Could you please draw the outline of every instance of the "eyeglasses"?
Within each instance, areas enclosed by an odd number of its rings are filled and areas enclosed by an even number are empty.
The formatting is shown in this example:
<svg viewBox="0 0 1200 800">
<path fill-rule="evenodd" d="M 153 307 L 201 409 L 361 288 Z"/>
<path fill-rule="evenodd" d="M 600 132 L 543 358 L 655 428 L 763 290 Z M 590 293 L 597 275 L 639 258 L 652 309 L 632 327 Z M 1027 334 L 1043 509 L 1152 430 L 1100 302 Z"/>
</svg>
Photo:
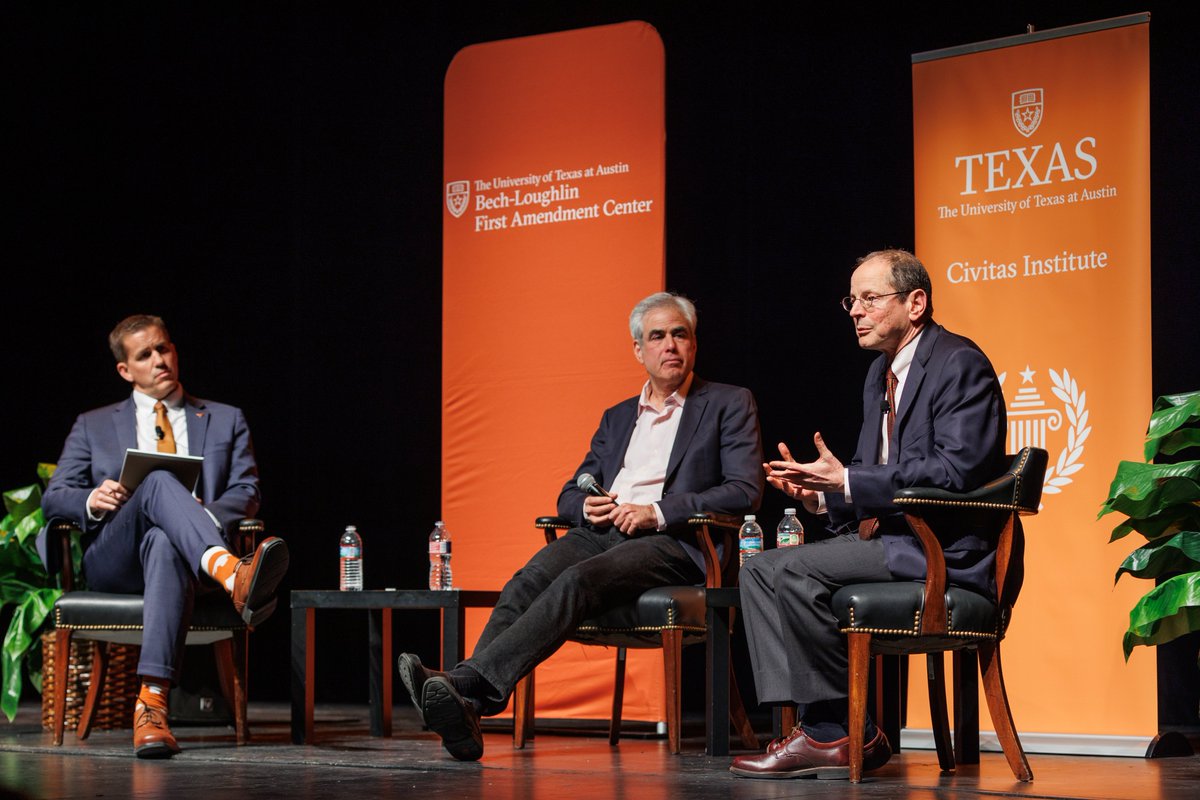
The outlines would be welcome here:
<svg viewBox="0 0 1200 800">
<path fill-rule="evenodd" d="M 846 312 L 851 312 L 856 301 L 860 303 L 864 311 L 870 311 L 878 300 L 895 295 L 908 294 L 910 290 L 908 291 L 902 291 L 885 294 L 868 294 L 857 298 L 852 296 L 848 296 L 841 299 L 840 304 Z"/>
</svg>

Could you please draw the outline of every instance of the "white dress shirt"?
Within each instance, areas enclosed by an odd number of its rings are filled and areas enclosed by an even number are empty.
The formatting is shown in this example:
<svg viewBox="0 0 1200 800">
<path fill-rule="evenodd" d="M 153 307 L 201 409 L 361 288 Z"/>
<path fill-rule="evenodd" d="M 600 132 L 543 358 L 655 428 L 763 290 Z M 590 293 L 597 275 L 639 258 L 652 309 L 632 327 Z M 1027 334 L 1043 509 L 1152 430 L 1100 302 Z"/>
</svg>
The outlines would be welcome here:
<svg viewBox="0 0 1200 800">
<path fill-rule="evenodd" d="M 636 422 L 621 468 L 609 489 L 610 493 L 617 495 L 617 503 L 650 504 L 654 508 L 658 524 L 656 529 L 663 530 L 666 526 L 665 517 L 657 502 L 662 499 L 667 467 L 693 376 L 689 375 L 682 386 L 665 399 L 661 412 L 650 403 L 651 388 L 648 380 L 644 386 L 639 399 Z"/>
</svg>

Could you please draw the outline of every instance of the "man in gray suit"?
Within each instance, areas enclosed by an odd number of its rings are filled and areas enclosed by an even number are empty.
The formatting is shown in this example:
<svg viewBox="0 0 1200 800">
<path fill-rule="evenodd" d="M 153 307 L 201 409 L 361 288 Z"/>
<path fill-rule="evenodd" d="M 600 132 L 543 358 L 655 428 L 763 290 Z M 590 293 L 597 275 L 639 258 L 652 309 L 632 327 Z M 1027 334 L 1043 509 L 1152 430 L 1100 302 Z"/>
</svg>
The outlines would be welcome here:
<svg viewBox="0 0 1200 800">
<path fill-rule="evenodd" d="M 734 758 L 730 771 L 742 777 L 778 778 L 811 777 L 835 778 L 848 776 L 846 643 L 829 604 L 839 587 L 853 583 L 923 579 L 925 572 L 924 555 L 892 499 L 900 488 L 919 486 L 958 491 L 970 490 L 1003 473 L 1006 423 L 1003 397 L 991 363 L 975 344 L 933 323 L 932 286 L 923 264 L 903 250 L 884 250 L 860 258 L 843 305 L 852 320 L 860 347 L 881 353 L 868 372 L 863 394 L 863 424 L 854 458 L 844 466 L 816 433 L 817 461 L 797 463 L 784 443 L 778 446 L 783 459 L 763 465 L 769 482 L 816 514 L 827 510 L 835 537 L 797 547 L 769 551 L 748 561 L 741 571 L 741 598 L 758 699 L 763 703 L 796 703 L 804 706 L 801 724 L 761 755 Z M 948 581 L 993 597 L 994 541 L 975 535 L 944 542 Z M 868 720 L 863 767 L 872 770 L 885 764 L 892 753 L 886 737 Z"/>
<path fill-rule="evenodd" d="M 236 609 L 250 627 L 259 624 L 275 609 L 275 590 L 289 565 L 285 542 L 270 536 L 253 553 L 239 559 L 229 552 L 226 535 L 244 517 L 253 515 L 259 507 L 258 477 L 248 428 L 240 409 L 188 396 L 179 382 L 177 353 L 162 319 L 141 314 L 120 321 L 108 338 L 119 375 L 134 387 L 129 399 L 81 414 L 73 426 L 43 499 L 45 517 L 73 521 L 83 529 L 83 570 L 90 589 L 104 592 L 144 594 L 143 639 L 138 671 L 143 683 L 135 709 L 134 746 L 138 758 L 170 757 L 180 750 L 167 724 L 167 690 L 178 678 L 178 665 L 198 578 L 205 574 L 228 592 Z M 118 482 L 127 448 L 204 457 L 201 476 L 195 495 L 168 471 L 153 471 L 132 491 Z"/>
<path fill-rule="evenodd" d="M 686 522 L 691 514 L 704 511 L 739 515 L 756 509 L 762 497 L 761 444 L 756 405 L 748 389 L 705 381 L 694 375 L 696 315 L 691 301 L 677 295 L 657 293 L 636 304 L 629 319 L 634 354 L 648 374 L 641 393 L 605 411 L 586 458 L 559 495 L 558 512 L 577 526 L 541 550 L 507 583 L 471 658 L 445 674 L 425 669 L 415 655 L 403 654 L 398 663 L 401 678 L 428 726 L 442 737 L 445 748 L 458 760 L 478 760 L 484 750 L 477 717 L 503 711 L 517 681 L 559 647 L 582 620 L 635 599 L 645 590 L 661 585 L 689 585 L 704 582 L 703 561 L 691 541 Z M 586 472 L 608 489 L 608 496 L 594 496 L 579 489 L 575 480 Z"/>
</svg>

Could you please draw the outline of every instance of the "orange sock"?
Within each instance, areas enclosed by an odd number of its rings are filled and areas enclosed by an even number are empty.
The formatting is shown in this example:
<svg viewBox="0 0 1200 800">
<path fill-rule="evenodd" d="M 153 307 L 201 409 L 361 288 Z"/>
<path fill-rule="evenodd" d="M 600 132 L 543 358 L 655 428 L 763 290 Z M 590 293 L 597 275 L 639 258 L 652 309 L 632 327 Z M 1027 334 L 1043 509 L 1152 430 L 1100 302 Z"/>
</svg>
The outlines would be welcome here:
<svg viewBox="0 0 1200 800">
<path fill-rule="evenodd" d="M 233 590 L 235 570 L 240 560 L 224 547 L 214 546 L 205 551 L 201 560 L 201 566 L 203 571 L 223 586 L 231 594 Z"/>
<path fill-rule="evenodd" d="M 167 707 L 169 683 L 151 679 L 143 678 L 137 701 L 143 705 L 155 707 L 165 712 Z"/>
</svg>

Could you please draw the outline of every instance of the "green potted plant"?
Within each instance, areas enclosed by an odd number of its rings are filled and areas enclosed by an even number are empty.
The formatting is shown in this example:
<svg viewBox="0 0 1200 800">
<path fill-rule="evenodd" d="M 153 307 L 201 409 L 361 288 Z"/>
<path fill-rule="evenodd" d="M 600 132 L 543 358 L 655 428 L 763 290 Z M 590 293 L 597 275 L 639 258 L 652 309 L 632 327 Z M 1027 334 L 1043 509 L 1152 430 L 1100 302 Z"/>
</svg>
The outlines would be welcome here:
<svg viewBox="0 0 1200 800">
<path fill-rule="evenodd" d="M 49 576 L 36 550 L 35 539 L 44 522 L 41 506 L 42 488 L 37 483 L 2 493 L 7 514 L 0 522 L 0 612 L 12 604 L 12 615 L 0 654 L 0 708 L 11 722 L 15 715 L 26 677 L 41 692 L 41 662 L 40 635 L 61 592 L 56 579 Z M 44 486 L 53 473 L 56 465 L 39 463 L 37 473 Z"/>
<path fill-rule="evenodd" d="M 1137 531 L 1148 541 L 1131 553 L 1117 570 L 1115 581 L 1126 573 L 1138 578 L 1160 579 L 1157 585 L 1137 601 L 1130 613 L 1130 625 L 1122 640 L 1126 660 L 1136 645 L 1160 645 L 1200 628 L 1200 460 L 1152 463 L 1159 456 L 1174 456 L 1188 449 L 1200 446 L 1200 391 L 1161 397 L 1156 401 L 1148 428 L 1144 452 L 1146 462 L 1121 461 L 1099 516 L 1116 511 L 1129 517 L 1112 530 L 1110 543 Z"/>
</svg>

